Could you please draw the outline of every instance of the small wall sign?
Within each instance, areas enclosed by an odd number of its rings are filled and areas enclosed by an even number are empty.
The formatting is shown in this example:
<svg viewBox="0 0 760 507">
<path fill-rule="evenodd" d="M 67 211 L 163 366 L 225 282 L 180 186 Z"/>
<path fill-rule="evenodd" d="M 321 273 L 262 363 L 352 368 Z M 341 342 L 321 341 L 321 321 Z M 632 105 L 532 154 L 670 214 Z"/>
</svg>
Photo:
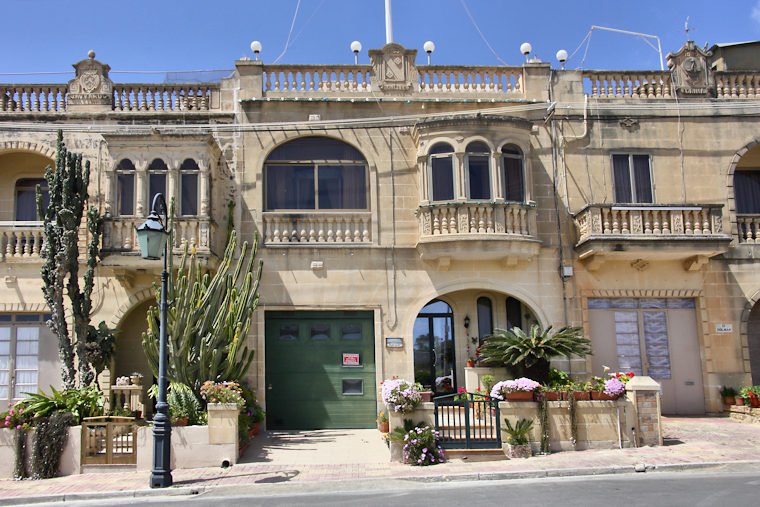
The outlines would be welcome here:
<svg viewBox="0 0 760 507">
<path fill-rule="evenodd" d="M 387 337 L 386 336 L 385 341 L 386 348 L 403 348 L 403 338 L 401 337 Z"/>
<path fill-rule="evenodd" d="M 342 365 L 351 367 L 352 366 L 361 366 L 360 359 L 360 354 L 356 353 L 342 353 Z"/>
<path fill-rule="evenodd" d="M 733 331 L 733 325 L 730 323 L 719 323 L 715 325 L 715 332 L 723 334 L 728 333 L 732 333 Z"/>
</svg>

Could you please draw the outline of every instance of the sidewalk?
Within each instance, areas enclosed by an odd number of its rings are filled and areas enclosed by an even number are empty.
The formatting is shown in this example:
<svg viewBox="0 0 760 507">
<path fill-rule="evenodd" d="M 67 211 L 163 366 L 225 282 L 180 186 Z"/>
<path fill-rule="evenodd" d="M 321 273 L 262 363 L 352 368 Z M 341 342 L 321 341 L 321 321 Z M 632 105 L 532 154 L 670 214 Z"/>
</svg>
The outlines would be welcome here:
<svg viewBox="0 0 760 507">
<path fill-rule="evenodd" d="M 271 437 L 259 437 L 243 458 L 244 462 L 227 469 L 209 468 L 173 471 L 175 494 L 190 494 L 191 489 L 202 490 L 209 487 L 238 486 L 262 484 L 384 479 L 443 480 L 597 474 L 633 471 L 635 466 L 643 464 L 648 467 L 675 469 L 700 467 L 718 463 L 760 462 L 760 425 L 744 424 L 725 418 L 682 418 L 664 417 L 665 446 L 615 450 L 594 450 L 558 453 L 521 460 L 474 462 L 453 461 L 430 467 L 413 467 L 387 461 L 388 455 L 379 433 L 374 430 L 335 432 L 300 432 L 296 434 L 276 434 Z M 149 472 L 121 472 L 77 475 L 41 481 L 0 480 L 0 503 L 15 503 L 48 500 L 61 500 L 65 497 L 84 499 L 86 494 L 138 496 L 151 494 L 148 486 Z M 166 490 L 152 490 L 154 494 L 171 494 Z"/>
</svg>

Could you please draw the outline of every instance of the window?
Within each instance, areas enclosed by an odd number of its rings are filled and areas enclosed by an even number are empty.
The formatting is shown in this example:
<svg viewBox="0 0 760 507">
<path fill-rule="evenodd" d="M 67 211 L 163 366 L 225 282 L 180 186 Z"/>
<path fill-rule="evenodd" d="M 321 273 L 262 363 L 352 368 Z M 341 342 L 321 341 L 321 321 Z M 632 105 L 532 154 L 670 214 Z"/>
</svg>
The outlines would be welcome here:
<svg viewBox="0 0 760 507">
<path fill-rule="evenodd" d="M 187 159 L 180 165 L 180 210 L 182 216 L 194 216 L 198 215 L 199 186 L 199 168 L 196 162 L 192 159 Z"/>
<path fill-rule="evenodd" d="M 520 301 L 512 297 L 508 297 L 506 300 L 507 326 L 507 329 L 510 330 L 515 327 L 521 328 L 523 327 L 522 318 L 522 305 Z"/>
<path fill-rule="evenodd" d="M 149 189 L 148 196 L 150 205 L 151 205 L 156 194 L 161 193 L 168 201 L 168 197 L 166 191 L 167 187 L 166 182 L 168 168 L 166 164 L 163 160 L 157 158 L 152 161 L 148 167 L 148 181 Z"/>
<path fill-rule="evenodd" d="M 37 221 L 43 219 L 37 214 L 36 195 L 36 189 L 38 185 L 41 186 L 43 202 L 43 213 L 47 208 L 49 201 L 48 187 L 47 180 L 43 179 L 29 178 L 24 178 L 17 181 L 15 187 L 15 195 L 16 199 L 15 208 L 15 221 Z"/>
<path fill-rule="evenodd" d="M 477 141 L 469 144 L 466 149 L 466 161 L 468 181 L 468 198 L 475 200 L 491 199 L 490 168 L 490 149 L 485 143 Z"/>
<path fill-rule="evenodd" d="M 117 213 L 121 216 L 129 216 L 134 215 L 135 209 L 135 165 L 128 159 L 122 159 L 116 167 L 117 179 Z"/>
<path fill-rule="evenodd" d="M 649 155 L 643 154 L 615 154 L 612 156 L 613 168 L 613 178 L 616 203 L 653 203 L 653 195 L 650 166 L 650 160 Z"/>
<path fill-rule="evenodd" d="M 492 301 L 486 297 L 481 297 L 477 299 L 477 308 L 478 328 L 479 342 L 482 344 L 484 338 L 493 333 Z"/>
<path fill-rule="evenodd" d="M 452 147 L 445 143 L 437 143 L 431 149 L 429 155 L 429 163 L 431 179 L 432 201 L 445 201 L 454 199 L 454 172 L 453 155 L 454 151 Z"/>
<path fill-rule="evenodd" d="M 507 145 L 502 148 L 503 190 L 505 200 L 516 202 L 524 202 L 525 198 L 524 171 L 523 166 L 523 155 L 521 150 L 517 147 L 513 145 Z"/>
<path fill-rule="evenodd" d="M 318 137 L 306 137 L 283 144 L 271 153 L 265 164 L 266 210 L 367 210 L 367 167 L 366 160 L 360 152 L 348 144 L 338 140 Z"/>
<path fill-rule="evenodd" d="M 734 188 L 736 204 L 736 212 L 740 214 L 760 214 L 760 171 L 754 170 L 736 170 L 734 174 Z"/>
<path fill-rule="evenodd" d="M 37 392 L 39 371 L 38 358 L 41 331 L 45 326 L 44 321 L 51 316 L 40 314 L 0 314 L 0 400 L 8 400 L 26 397 L 25 393 Z"/>
</svg>

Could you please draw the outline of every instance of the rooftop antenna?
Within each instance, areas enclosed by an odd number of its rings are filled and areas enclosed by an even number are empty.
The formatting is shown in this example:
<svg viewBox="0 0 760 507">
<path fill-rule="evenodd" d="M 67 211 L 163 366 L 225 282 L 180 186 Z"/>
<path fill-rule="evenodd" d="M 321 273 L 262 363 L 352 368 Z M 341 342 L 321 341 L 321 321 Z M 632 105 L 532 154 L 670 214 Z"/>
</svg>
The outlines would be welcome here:
<svg viewBox="0 0 760 507">
<path fill-rule="evenodd" d="M 587 53 L 593 31 L 598 30 L 608 31 L 616 33 L 620 33 L 626 35 L 638 36 L 658 53 L 661 72 L 664 71 L 664 64 L 660 38 L 658 36 L 654 35 L 607 27 L 592 25 L 586 36 L 578 47 L 569 58 L 572 58 L 584 43 L 586 43 L 586 48 L 584 52 L 584 61 Z M 656 47 L 651 41 L 647 39 L 654 39 L 657 43 Z"/>
<path fill-rule="evenodd" d="M 389 44 L 393 42 L 392 23 L 391 0 L 385 0 L 385 18 L 386 40 L 386 44 Z"/>
<path fill-rule="evenodd" d="M 688 35 L 690 31 L 689 24 L 689 16 L 687 16 L 684 25 L 684 30 L 688 39 Z"/>
</svg>

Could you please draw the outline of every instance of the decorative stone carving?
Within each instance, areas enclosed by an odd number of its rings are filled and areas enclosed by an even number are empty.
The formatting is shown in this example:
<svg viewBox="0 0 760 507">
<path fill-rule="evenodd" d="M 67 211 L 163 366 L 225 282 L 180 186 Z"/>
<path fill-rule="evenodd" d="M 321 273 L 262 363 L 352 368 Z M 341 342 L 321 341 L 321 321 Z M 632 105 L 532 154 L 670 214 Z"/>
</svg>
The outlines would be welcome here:
<svg viewBox="0 0 760 507">
<path fill-rule="evenodd" d="M 626 130 L 630 132 L 635 132 L 640 128 L 638 119 L 630 117 L 626 117 L 619 121 L 619 125 Z"/>
<path fill-rule="evenodd" d="M 95 52 L 91 50 L 88 54 L 88 58 L 73 65 L 77 76 L 68 83 L 67 105 L 69 110 L 92 111 L 111 110 L 113 102 L 113 84 L 108 75 L 110 69 L 108 65 L 95 60 Z"/>
<path fill-rule="evenodd" d="M 390 43 L 379 50 L 369 50 L 372 72 L 373 87 L 385 92 L 412 92 L 414 84 L 417 80 L 415 61 L 417 51 L 406 49 L 398 44 Z"/>
<path fill-rule="evenodd" d="M 693 41 L 688 41 L 677 53 L 669 53 L 667 57 L 668 66 L 671 71 L 676 93 L 680 96 L 687 97 L 714 97 L 716 93 L 714 77 L 707 59 L 713 54 L 696 46 Z"/>
</svg>

